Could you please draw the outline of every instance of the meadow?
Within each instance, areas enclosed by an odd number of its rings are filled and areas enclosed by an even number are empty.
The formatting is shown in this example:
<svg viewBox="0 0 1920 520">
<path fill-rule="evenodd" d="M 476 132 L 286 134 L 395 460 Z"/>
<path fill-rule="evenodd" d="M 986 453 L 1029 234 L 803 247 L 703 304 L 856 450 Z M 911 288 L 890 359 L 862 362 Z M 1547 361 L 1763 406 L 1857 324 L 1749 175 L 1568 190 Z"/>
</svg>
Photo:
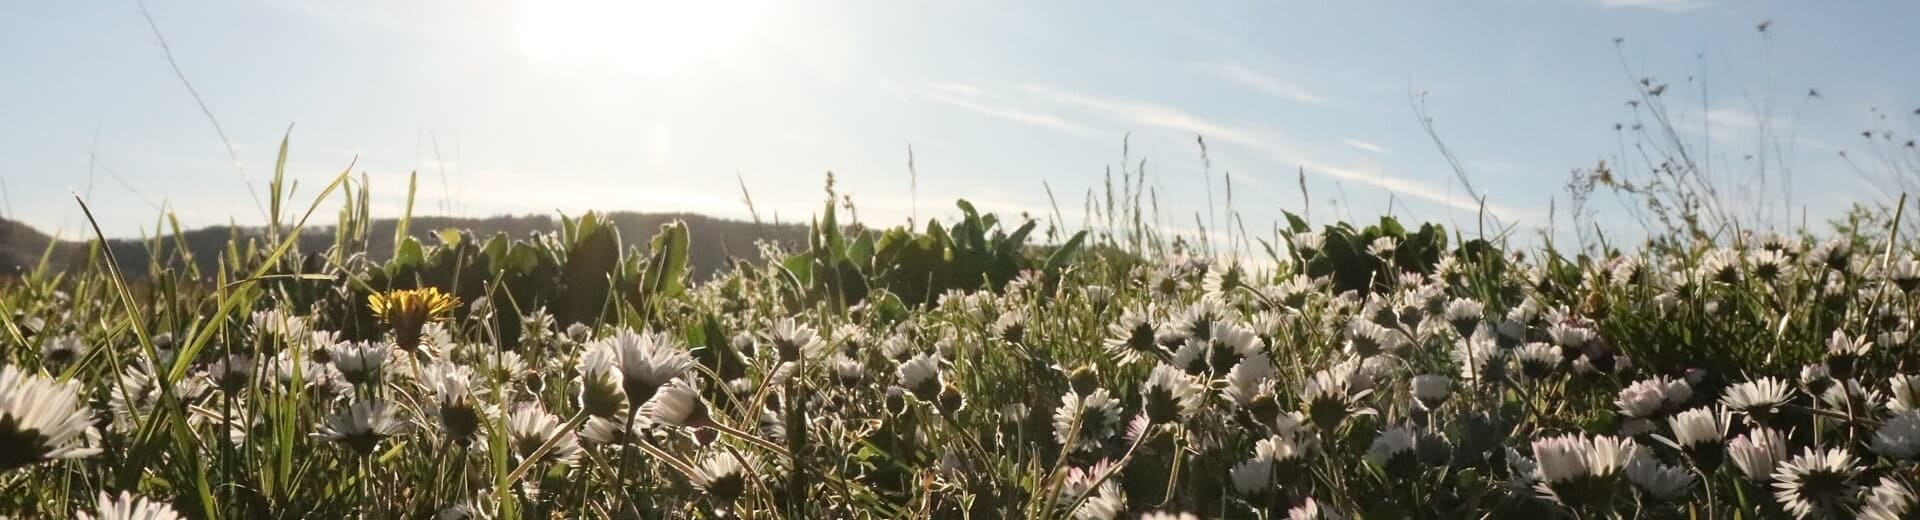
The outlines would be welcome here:
<svg viewBox="0 0 1920 520">
<path fill-rule="evenodd" d="M 1154 230 L 1131 180 L 1096 206 L 1084 230 L 984 213 L 960 200 L 957 218 L 880 229 L 838 223 L 833 193 L 799 244 L 762 243 L 758 261 L 739 261 L 703 280 L 690 274 L 688 227 L 669 222 L 650 237 L 621 236 L 596 213 L 565 219 L 559 232 L 485 236 L 449 229 L 422 243 L 401 215 L 390 258 L 371 257 L 367 186 L 343 172 L 302 210 L 275 179 L 270 226 L 232 238 L 211 269 L 164 231 L 150 239 L 141 278 L 103 247 L 63 270 L 42 266 L 0 284 L 0 514 L 23 518 L 1074 518 L 1913 518 L 1920 442 L 1920 357 L 1912 347 L 1920 268 L 1914 241 L 1900 235 L 1903 205 L 1825 231 L 1656 235 L 1639 244 L 1567 250 L 1395 219 L 1314 225 L 1294 215 L 1268 237 L 1240 236 L 1250 254 Z M 302 233 L 332 233 L 330 246 L 302 251 Z M 343 201 L 329 227 L 308 222 Z"/>
</svg>

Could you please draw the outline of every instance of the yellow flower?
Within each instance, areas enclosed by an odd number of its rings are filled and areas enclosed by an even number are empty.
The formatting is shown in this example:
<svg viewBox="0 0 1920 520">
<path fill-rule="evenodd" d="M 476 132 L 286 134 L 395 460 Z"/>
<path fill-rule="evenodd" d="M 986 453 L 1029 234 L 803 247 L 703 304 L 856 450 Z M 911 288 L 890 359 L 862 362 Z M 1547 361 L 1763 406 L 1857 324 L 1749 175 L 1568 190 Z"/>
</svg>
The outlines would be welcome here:
<svg viewBox="0 0 1920 520">
<path fill-rule="evenodd" d="M 438 288 L 427 287 L 422 289 L 397 290 L 369 295 L 369 306 L 375 315 L 388 324 L 392 329 L 396 346 L 411 353 L 419 347 L 424 324 L 445 320 L 460 303 L 458 298 L 441 292 Z"/>
</svg>

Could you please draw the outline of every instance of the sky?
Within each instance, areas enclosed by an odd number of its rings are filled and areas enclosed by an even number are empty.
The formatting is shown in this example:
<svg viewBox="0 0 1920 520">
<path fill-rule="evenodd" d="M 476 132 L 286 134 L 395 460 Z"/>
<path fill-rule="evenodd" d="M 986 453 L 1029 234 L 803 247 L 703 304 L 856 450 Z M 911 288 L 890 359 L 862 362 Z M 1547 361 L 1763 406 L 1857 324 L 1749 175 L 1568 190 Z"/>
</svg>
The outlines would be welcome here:
<svg viewBox="0 0 1920 520">
<path fill-rule="evenodd" d="M 1397 2 L 969 2 L 355 1 L 103 1 L 7 3 L 0 11 L 0 165 L 5 215 L 71 239 L 86 231 L 73 194 L 87 197 L 109 236 L 141 236 L 168 210 L 185 225 L 260 224 L 278 143 L 290 136 L 287 176 L 300 182 L 293 206 L 304 208 L 322 185 L 347 168 L 370 179 L 376 216 L 399 216 L 411 171 L 419 174 L 416 215 L 575 214 L 588 210 L 685 211 L 746 218 L 743 185 L 761 218 L 803 222 L 820 211 L 828 171 L 868 225 L 950 216 L 957 197 L 988 211 L 1082 224 L 1086 199 L 1121 169 L 1144 165 L 1166 229 L 1183 234 L 1222 228 L 1232 214 L 1261 237 L 1285 209 L 1322 222 L 1393 215 L 1476 231 L 1487 221 L 1526 234 L 1571 238 L 1569 174 L 1606 160 L 1623 179 L 1648 173 L 1641 146 L 1665 143 L 1635 81 L 1668 85 L 1657 98 L 1676 133 L 1753 227 L 1821 220 L 1898 196 L 1873 174 L 1920 174 L 1920 158 L 1898 144 L 1920 126 L 1920 39 L 1911 32 L 1920 3 L 1696 0 L 1486 0 Z M 1628 236 L 1640 231 L 1625 199 L 1601 192 L 1587 201 L 1588 226 Z M 1471 190 L 1460 180 L 1433 136 L 1455 155 Z M 323 204 L 320 222 L 331 222 L 338 198 Z"/>
</svg>

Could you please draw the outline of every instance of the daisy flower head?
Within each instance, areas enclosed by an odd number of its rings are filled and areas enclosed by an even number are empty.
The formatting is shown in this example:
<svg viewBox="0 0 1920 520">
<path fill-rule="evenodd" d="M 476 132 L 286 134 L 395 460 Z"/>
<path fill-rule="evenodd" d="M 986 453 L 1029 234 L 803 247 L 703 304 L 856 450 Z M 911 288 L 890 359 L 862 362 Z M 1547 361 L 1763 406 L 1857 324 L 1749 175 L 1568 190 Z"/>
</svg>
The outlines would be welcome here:
<svg viewBox="0 0 1920 520">
<path fill-rule="evenodd" d="M 1725 428 L 1727 423 L 1726 414 L 1706 407 L 1702 407 L 1678 413 L 1668 419 L 1668 424 L 1674 435 L 1674 442 L 1689 454 L 1697 465 L 1704 471 L 1711 471 L 1719 467 L 1724 457 L 1723 443 Z"/>
<path fill-rule="evenodd" d="M 939 357 L 921 353 L 913 356 L 898 366 L 895 372 L 900 385 L 922 401 L 933 402 L 940 391 L 940 374 Z"/>
<path fill-rule="evenodd" d="M 1764 422 L 1791 399 L 1792 389 L 1786 381 L 1770 377 L 1764 377 L 1733 385 L 1725 390 L 1719 402 L 1729 411 L 1745 414 L 1754 422 Z"/>
<path fill-rule="evenodd" d="M 1142 388 L 1143 400 L 1142 404 L 1143 410 L 1151 422 L 1155 424 L 1167 423 L 1194 415 L 1200 408 L 1205 394 L 1202 384 L 1183 371 L 1168 364 L 1159 364 L 1150 372 L 1145 384 Z"/>
<path fill-rule="evenodd" d="M 646 334 L 623 329 L 588 346 L 589 350 L 604 350 L 610 352 L 610 358 L 617 361 L 622 388 L 630 407 L 637 407 L 649 401 L 660 388 L 691 369 L 694 363 L 689 353 L 668 334 Z"/>
<path fill-rule="evenodd" d="M 65 334 L 46 338 L 41 348 L 41 361 L 49 370 L 60 371 L 70 364 L 80 359 L 87 351 L 86 345 L 79 336 L 71 334 Z"/>
<path fill-rule="evenodd" d="M 731 450 L 715 450 L 699 462 L 690 478 L 694 486 L 723 504 L 730 504 L 745 493 L 748 482 L 748 468 L 756 465 L 751 458 L 744 458 Z"/>
<path fill-rule="evenodd" d="M 82 383 L 75 380 L 60 382 L 52 378 L 26 372 L 13 365 L 0 366 L 0 473 L 52 460 L 87 457 L 96 454 L 101 450 L 83 446 L 88 428 L 93 425 L 92 413 L 81 398 Z"/>
<path fill-rule="evenodd" d="M 1255 457 L 1243 461 L 1229 468 L 1229 479 L 1235 491 L 1240 495 L 1250 497 L 1259 496 L 1273 487 L 1274 462 L 1271 458 Z"/>
<path fill-rule="evenodd" d="M 380 442 L 402 432 L 405 425 L 395 409 L 385 401 L 369 400 L 354 403 L 322 423 L 313 437 L 346 445 L 362 455 L 370 455 L 377 449 Z"/>
<path fill-rule="evenodd" d="M 367 383 L 382 377 L 390 349 L 383 345 L 362 341 L 338 343 L 330 350 L 331 363 L 349 383 L 356 385 Z"/>
<path fill-rule="evenodd" d="M 91 512 L 84 511 L 76 512 L 76 518 L 83 520 L 177 520 L 183 518 L 178 512 L 167 503 L 148 499 L 124 491 L 117 496 L 102 492 L 98 495 L 95 509 Z"/>
<path fill-rule="evenodd" d="M 1889 379 L 1889 398 L 1886 404 L 1889 411 L 1897 413 L 1920 408 L 1920 376 L 1913 376 L 1902 374 L 1896 374 Z"/>
<path fill-rule="evenodd" d="M 804 357 L 812 358 L 826 347 L 826 343 L 815 329 L 791 317 L 787 317 L 776 321 L 767 334 L 767 341 L 773 347 L 780 362 L 795 362 Z"/>
<path fill-rule="evenodd" d="M 627 401 L 616 351 L 608 348 L 590 348 L 581 354 L 577 367 L 578 403 L 583 411 L 595 417 L 616 418 L 633 409 Z"/>
<path fill-rule="evenodd" d="M 564 429 L 564 424 L 560 417 L 548 412 L 537 403 L 523 403 L 508 418 L 507 438 L 510 452 L 521 462 L 536 458 L 541 461 L 557 463 L 570 466 L 580 458 L 582 451 L 575 433 Z M 539 449 L 552 439 L 553 445 L 543 454 Z"/>
<path fill-rule="evenodd" d="M 1127 309 L 1114 324 L 1108 325 L 1106 338 L 1103 345 L 1109 358 L 1120 364 L 1129 364 L 1144 358 L 1165 356 L 1158 342 L 1160 330 L 1150 319 L 1147 313 L 1137 309 Z"/>
<path fill-rule="evenodd" d="M 1853 378 L 1856 366 L 1861 359 L 1867 355 L 1873 345 L 1865 334 L 1852 338 L 1842 330 L 1835 330 L 1826 342 L 1826 366 L 1830 377 L 1841 380 Z"/>
<path fill-rule="evenodd" d="M 1910 518 L 1915 509 L 1916 497 L 1913 488 L 1898 478 L 1891 476 L 1885 476 L 1867 492 L 1858 517 L 1864 520 L 1901 520 Z"/>
<path fill-rule="evenodd" d="M 668 425 L 686 427 L 703 425 L 708 418 L 707 405 L 699 393 L 695 382 L 685 378 L 676 378 L 658 390 L 650 400 L 639 408 L 639 413 L 645 415 L 655 422 Z"/>
<path fill-rule="evenodd" d="M 1780 462 L 1787 459 L 1789 452 L 1788 442 L 1784 435 L 1777 430 L 1761 426 L 1728 442 L 1727 453 L 1737 467 L 1750 481 L 1763 482 L 1773 478 L 1774 471 Z"/>
<path fill-rule="evenodd" d="M 1645 452 L 1641 452 L 1625 465 L 1624 471 L 1628 480 L 1649 496 L 1662 501 L 1672 501 L 1684 498 L 1695 482 L 1694 473 L 1686 467 L 1663 465 Z"/>
<path fill-rule="evenodd" d="M 1857 460 L 1843 449 L 1826 449 L 1808 448 L 1799 454 L 1779 465 L 1773 475 L 1774 497 L 1779 504 L 1797 518 L 1847 517 L 1858 497 L 1859 487 L 1855 481 L 1860 471 Z"/>
<path fill-rule="evenodd" d="M 1444 315 L 1447 321 L 1461 337 L 1469 337 L 1484 319 L 1484 304 L 1476 300 L 1465 298 L 1449 301 Z"/>
<path fill-rule="evenodd" d="M 1062 397 L 1062 404 L 1056 408 L 1052 416 L 1054 439 L 1063 446 L 1071 445 L 1075 451 L 1092 452 L 1102 448 L 1106 440 L 1111 439 L 1121 425 L 1120 404 L 1106 389 L 1100 388 L 1085 396 L 1075 392 L 1066 392 Z"/>
<path fill-rule="evenodd" d="M 1350 415 L 1356 412 L 1354 408 L 1354 400 L 1364 396 L 1369 391 L 1352 392 L 1354 368 L 1358 365 L 1349 362 L 1333 368 L 1320 370 L 1311 375 L 1304 384 L 1300 394 L 1304 401 L 1304 407 L 1307 414 L 1317 426 L 1324 430 L 1333 430 Z"/>
<path fill-rule="evenodd" d="M 1434 409 L 1445 403 L 1449 399 L 1451 382 L 1446 376 L 1428 374 L 1416 376 L 1410 382 L 1411 392 L 1416 401 L 1427 409 Z"/>
<path fill-rule="evenodd" d="M 1117 482 L 1110 480 L 1100 484 L 1091 494 L 1087 495 L 1079 507 L 1075 509 L 1072 516 L 1073 520 L 1112 520 L 1118 517 L 1126 508 L 1126 497 Z"/>
<path fill-rule="evenodd" d="M 1403 426 L 1397 426 L 1383 432 L 1372 441 L 1366 455 L 1368 461 L 1386 470 L 1388 474 L 1404 478 L 1411 477 L 1419 471 L 1418 460 L 1414 453 L 1416 440 L 1415 433 Z"/>
<path fill-rule="evenodd" d="M 1564 360 L 1562 354 L 1558 348 L 1548 343 L 1534 342 L 1520 347 L 1515 358 L 1520 368 L 1521 374 L 1532 381 L 1542 379 L 1551 374 Z"/>
</svg>

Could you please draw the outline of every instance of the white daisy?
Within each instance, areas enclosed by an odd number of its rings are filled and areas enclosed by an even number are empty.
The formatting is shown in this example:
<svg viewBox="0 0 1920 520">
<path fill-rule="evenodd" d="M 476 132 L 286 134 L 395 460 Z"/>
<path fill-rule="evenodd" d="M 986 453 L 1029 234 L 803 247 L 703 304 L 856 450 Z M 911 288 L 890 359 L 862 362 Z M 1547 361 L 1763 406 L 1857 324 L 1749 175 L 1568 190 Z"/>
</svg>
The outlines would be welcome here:
<svg viewBox="0 0 1920 520">
<path fill-rule="evenodd" d="M 1151 422 L 1155 424 L 1167 423 L 1181 418 L 1190 417 L 1198 411 L 1204 397 L 1203 388 L 1199 382 L 1184 372 L 1170 365 L 1158 364 L 1150 373 L 1142 389 L 1143 398 L 1142 407 Z"/>
<path fill-rule="evenodd" d="M 1701 407 L 1676 414 L 1668 419 L 1668 423 L 1674 434 L 1674 442 L 1683 447 L 1691 447 L 1709 444 L 1719 446 L 1723 439 L 1725 422 L 1721 414 L 1707 407 Z"/>
<path fill-rule="evenodd" d="M 826 346 L 826 342 L 821 338 L 815 329 L 790 317 L 780 319 L 771 328 L 766 338 L 769 344 L 773 346 L 780 362 L 795 362 L 804 357 L 812 358 L 818 355 Z"/>
<path fill-rule="evenodd" d="M 183 517 L 167 503 L 148 499 L 124 491 L 118 497 L 102 491 L 98 496 L 95 510 L 91 512 L 83 511 L 76 512 L 76 518 L 83 520 L 176 520 Z"/>
<path fill-rule="evenodd" d="M 1759 379 L 1740 383 L 1727 388 L 1720 399 L 1720 403 L 1730 411 L 1743 413 L 1756 420 L 1764 420 L 1789 401 L 1792 390 L 1788 383 L 1776 378 L 1764 377 Z"/>
<path fill-rule="evenodd" d="M 41 362 L 51 369 L 57 371 L 80 359 L 87 351 L 86 345 L 78 336 L 70 334 L 48 337 L 44 342 L 41 349 Z"/>
<path fill-rule="evenodd" d="M 1120 364 L 1129 364 L 1143 358 L 1164 355 L 1159 346 L 1158 339 L 1160 331 L 1145 312 L 1135 309 L 1127 309 L 1117 321 L 1107 327 L 1107 335 L 1103 345 L 1109 358 Z"/>
<path fill-rule="evenodd" d="M 384 344 L 364 341 L 338 343 L 330 351 L 331 363 L 349 383 L 357 385 L 371 381 L 384 370 L 391 348 Z"/>
<path fill-rule="evenodd" d="M 646 403 L 640 407 L 639 413 L 658 423 L 676 426 L 701 426 L 707 418 L 707 408 L 694 382 L 684 378 L 676 378 L 663 387 Z"/>
<path fill-rule="evenodd" d="M 1271 458 L 1256 457 L 1240 462 L 1229 469 L 1229 479 L 1236 492 L 1244 496 L 1257 496 L 1271 488 L 1274 468 L 1274 462 Z"/>
<path fill-rule="evenodd" d="M 689 354 L 672 336 L 665 334 L 644 334 L 622 329 L 611 336 L 597 341 L 587 346 L 588 350 L 605 350 L 611 352 L 611 359 L 617 360 L 622 387 L 630 407 L 638 407 L 651 399 L 658 389 L 688 371 L 694 364 Z"/>
<path fill-rule="evenodd" d="M 1088 495 L 1078 508 L 1073 513 L 1073 520 L 1112 520 L 1118 517 L 1126 508 L 1126 498 L 1119 485 L 1111 479 L 1100 484 L 1092 494 Z"/>
<path fill-rule="evenodd" d="M 1423 406 L 1429 409 L 1435 409 L 1449 399 L 1451 381 L 1445 376 L 1428 374 L 1416 376 L 1412 379 L 1410 384 L 1413 397 Z"/>
<path fill-rule="evenodd" d="M 74 380 L 60 382 L 52 378 L 25 372 L 12 365 L 0 366 L 0 473 L 46 461 L 92 456 L 101 450 L 81 446 L 93 419 L 89 409 L 81 398 L 82 384 Z"/>
<path fill-rule="evenodd" d="M 731 450 L 714 450 L 695 467 L 690 479 L 695 487 L 723 503 L 730 503 L 744 494 L 748 482 L 746 468 L 754 465 L 751 460 L 743 460 Z"/>
<path fill-rule="evenodd" d="M 582 451 L 575 433 L 562 430 L 563 422 L 559 417 L 546 411 L 538 403 L 527 403 L 520 405 L 508 418 L 508 432 L 509 451 L 522 462 L 537 454 L 539 448 L 549 440 L 558 436 L 551 449 L 539 458 L 543 461 L 571 465 L 580 458 Z"/>
<path fill-rule="evenodd" d="M 1563 355 L 1558 347 L 1547 343 L 1536 342 L 1525 345 L 1519 349 L 1516 358 L 1519 365 L 1521 374 L 1530 379 L 1541 379 L 1552 373 L 1564 360 Z"/>
<path fill-rule="evenodd" d="M 1893 459 L 1910 459 L 1920 454 L 1920 411 L 1910 410 L 1895 415 L 1885 420 L 1874 434 L 1870 442 L 1870 447 L 1875 453 Z"/>
<path fill-rule="evenodd" d="M 1868 491 L 1859 513 L 1859 518 L 1863 520 L 1903 520 L 1911 517 L 1916 501 L 1915 493 L 1910 486 L 1893 476 L 1885 476 Z"/>
<path fill-rule="evenodd" d="M 1645 453 L 1641 453 L 1625 466 L 1625 473 L 1630 481 L 1647 494 L 1659 500 L 1670 501 L 1684 498 L 1696 479 L 1689 468 L 1661 464 Z"/>
<path fill-rule="evenodd" d="M 1389 474 L 1408 476 L 1413 470 L 1417 470 L 1417 461 L 1413 455 L 1416 439 L 1414 433 L 1403 426 L 1397 426 L 1383 432 L 1372 441 L 1366 455 L 1369 462 L 1388 470 Z"/>
<path fill-rule="evenodd" d="M 1100 388 L 1083 397 L 1077 392 L 1066 392 L 1062 397 L 1062 403 L 1051 416 L 1055 441 L 1064 446 L 1069 445 L 1069 436 L 1077 419 L 1079 423 L 1077 434 L 1073 434 L 1072 443 L 1075 451 L 1091 452 L 1100 449 L 1106 440 L 1112 438 L 1120 424 L 1120 404 L 1105 388 Z"/>
<path fill-rule="evenodd" d="M 1755 429 L 1744 435 L 1737 437 L 1728 443 L 1727 452 L 1734 463 L 1750 481 L 1763 482 L 1771 479 L 1779 462 L 1787 458 L 1789 449 L 1787 440 L 1783 434 L 1776 430 L 1762 427 Z"/>
<path fill-rule="evenodd" d="M 381 441 L 398 434 L 404 429 L 404 422 L 397 416 L 397 412 L 384 401 L 371 400 L 353 403 L 346 409 L 328 418 L 313 436 L 326 441 L 341 443 L 364 455 L 373 453 Z"/>
<path fill-rule="evenodd" d="M 938 379 L 940 372 L 938 357 L 922 353 L 915 355 L 899 365 L 896 370 L 896 376 L 901 386 L 911 392 L 923 401 L 930 402 L 935 400 L 940 390 L 940 383 Z"/>
<path fill-rule="evenodd" d="M 1779 465 L 1773 475 L 1776 501 L 1797 518 L 1824 517 L 1846 517 L 1857 499 L 1859 489 L 1855 480 L 1860 470 L 1855 458 L 1842 449 L 1819 450 L 1814 448 L 1808 448 L 1799 455 Z"/>
<path fill-rule="evenodd" d="M 1897 413 L 1920 408 L 1920 376 L 1913 376 L 1902 374 L 1896 374 L 1889 379 L 1889 400 L 1887 404 L 1888 410 Z"/>
</svg>

